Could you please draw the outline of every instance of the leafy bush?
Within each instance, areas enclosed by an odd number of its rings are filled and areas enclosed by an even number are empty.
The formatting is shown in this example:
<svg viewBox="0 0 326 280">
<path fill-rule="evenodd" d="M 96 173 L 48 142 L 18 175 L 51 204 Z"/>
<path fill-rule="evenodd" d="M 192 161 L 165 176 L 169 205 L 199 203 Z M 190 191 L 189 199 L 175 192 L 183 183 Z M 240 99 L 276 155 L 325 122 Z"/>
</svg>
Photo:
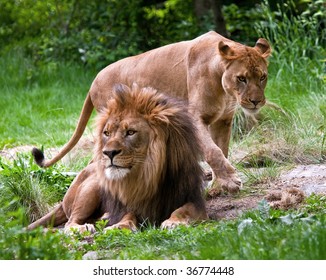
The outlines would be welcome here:
<svg viewBox="0 0 326 280">
<path fill-rule="evenodd" d="M 258 40 L 258 35 L 255 24 L 260 21 L 264 21 L 266 16 L 261 9 L 261 5 L 256 5 L 250 8 L 246 6 L 244 7 L 240 7 L 235 4 L 231 4 L 223 6 L 223 14 L 225 19 L 227 31 L 228 31 L 232 40 L 238 41 L 248 45 L 252 45 Z"/>
<path fill-rule="evenodd" d="M 26 48 L 35 61 L 47 62 L 60 60 L 69 61 L 75 61 L 93 66 L 98 69 L 121 58 L 174 42 L 193 38 L 214 28 L 213 11 L 208 9 L 204 19 L 196 19 L 194 3 L 190 0 L 169 0 L 161 2 L 155 1 L 146 2 L 141 0 L 123 1 L 103 1 L 99 0 L 89 1 L 85 0 L 73 1 L 64 0 L 59 2 L 54 0 L 44 1 L 25 0 L 21 1 L 16 0 L 12 1 L 0 0 L 0 10 L 4 12 L 0 13 L 0 43 L 3 49 L 11 49 L 13 45 L 19 45 Z M 302 50 L 307 50 L 302 53 L 310 55 L 316 52 L 315 46 L 322 44 L 319 40 L 312 41 L 316 36 L 312 32 L 320 32 L 325 33 L 324 11 L 323 0 L 312 1 L 304 12 L 297 11 L 298 2 L 287 1 L 274 12 L 270 7 L 267 0 L 262 4 L 240 7 L 234 4 L 223 6 L 223 12 L 230 37 L 244 43 L 254 43 L 257 38 L 258 34 L 263 34 L 275 44 L 277 50 L 291 49 L 299 44 Z M 262 22 L 257 29 L 256 22 Z M 292 27 L 294 23 L 296 30 Z"/>
<path fill-rule="evenodd" d="M 78 1 L 59 1 L 51 0 L 46 2 L 30 0 L 9 2 L 4 0 L 0 0 L 0 10 L 5 11 L 1 15 L 2 25 L 0 29 L 0 43 L 10 49 L 13 44 L 26 47 L 32 57 L 37 61 L 46 62 L 59 60 L 74 61 L 87 64 L 99 69 L 112 62 L 124 57 L 132 55 L 169 43 L 195 37 L 199 33 L 190 1 L 171 0 L 165 1 L 162 7 L 151 3 L 147 4 L 140 0 L 124 1 L 103 1 L 99 0 L 91 1 L 84 0 Z M 44 22 L 49 22 L 45 26 Z"/>
</svg>

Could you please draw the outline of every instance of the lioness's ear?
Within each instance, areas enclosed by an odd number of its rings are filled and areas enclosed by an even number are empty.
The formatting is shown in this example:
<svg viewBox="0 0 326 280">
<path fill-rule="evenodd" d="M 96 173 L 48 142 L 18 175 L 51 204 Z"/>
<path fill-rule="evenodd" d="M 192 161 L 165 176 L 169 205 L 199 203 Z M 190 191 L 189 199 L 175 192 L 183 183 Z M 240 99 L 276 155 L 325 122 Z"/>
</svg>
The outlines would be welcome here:
<svg viewBox="0 0 326 280">
<path fill-rule="evenodd" d="M 231 47 L 223 42 L 224 41 L 220 41 L 218 45 L 219 52 L 221 55 L 222 56 L 227 59 L 231 59 L 234 58 L 235 54 L 235 53 Z"/>
<path fill-rule="evenodd" d="M 257 40 L 255 47 L 259 52 L 260 54 L 261 52 L 262 57 L 267 58 L 271 53 L 271 48 L 267 40 L 262 38 L 261 38 Z"/>
</svg>

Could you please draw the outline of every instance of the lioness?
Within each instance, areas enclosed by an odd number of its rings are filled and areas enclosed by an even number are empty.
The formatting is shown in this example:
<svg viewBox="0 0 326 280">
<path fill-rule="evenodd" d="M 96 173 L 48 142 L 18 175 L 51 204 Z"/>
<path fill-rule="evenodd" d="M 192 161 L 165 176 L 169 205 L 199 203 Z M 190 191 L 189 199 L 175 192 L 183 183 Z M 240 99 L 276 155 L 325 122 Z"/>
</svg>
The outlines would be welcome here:
<svg viewBox="0 0 326 280">
<path fill-rule="evenodd" d="M 234 169 L 227 159 L 232 121 L 237 104 L 239 104 L 247 114 L 255 114 L 265 103 L 264 91 L 267 81 L 267 58 L 272 51 L 266 39 L 258 39 L 254 47 L 249 47 L 225 38 L 214 32 L 209 32 L 191 41 L 185 41 L 161 47 L 136 56 L 125 58 L 110 65 L 100 71 L 92 84 L 85 101 L 78 125 L 71 139 L 55 157 L 50 160 L 45 161 L 39 150 L 34 149 L 35 158 L 39 165 L 45 167 L 52 165 L 68 153 L 81 137 L 93 109 L 100 111 L 104 108 L 114 85 L 120 83 L 130 85 L 135 82 L 142 87 L 149 86 L 177 97 L 180 97 L 188 101 L 188 109 L 195 118 L 197 126 L 200 132 L 201 144 L 204 150 L 206 160 L 213 170 L 218 188 L 233 192 L 237 192 L 241 186 L 241 182 Z"/>
<path fill-rule="evenodd" d="M 68 190 L 62 202 L 48 214 L 28 226 L 28 230 L 39 226 L 52 224 L 56 226 L 64 223 L 67 231 L 73 228 L 83 231 L 95 231 L 93 222 L 99 219 L 106 219 L 108 228 L 125 228 L 134 230 L 138 224 L 145 221 L 167 228 L 172 228 L 180 224 L 188 224 L 192 221 L 207 219 L 205 204 L 202 194 L 203 178 L 203 172 L 199 162 L 203 156 L 193 119 L 184 108 L 184 104 L 162 94 L 158 94 L 155 89 L 147 88 L 139 89 L 135 84 L 131 89 L 123 85 L 118 85 L 112 94 L 113 98 L 108 102 L 108 106 L 99 114 L 96 124 L 97 129 L 95 155 L 94 161 L 89 165 L 77 176 Z"/>
</svg>

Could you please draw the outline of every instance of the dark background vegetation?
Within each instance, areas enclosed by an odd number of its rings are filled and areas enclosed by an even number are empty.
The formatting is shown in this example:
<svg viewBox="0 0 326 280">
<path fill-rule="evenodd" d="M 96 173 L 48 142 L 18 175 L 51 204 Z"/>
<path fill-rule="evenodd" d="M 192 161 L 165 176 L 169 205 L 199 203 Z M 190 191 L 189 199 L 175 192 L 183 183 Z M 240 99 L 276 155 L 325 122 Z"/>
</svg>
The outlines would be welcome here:
<svg viewBox="0 0 326 280">
<path fill-rule="evenodd" d="M 110 63 L 124 57 L 132 55 L 173 42 L 190 39 L 208 31 L 213 30 L 234 40 L 247 44 L 254 44 L 258 37 L 267 34 L 255 25 L 270 27 L 272 23 L 281 22 L 286 15 L 291 19 L 305 12 L 307 21 L 316 20 L 320 23 L 317 32 L 321 32 L 325 27 L 323 20 L 323 1 L 295 0 L 291 1 L 225 0 L 169 0 L 165 1 L 151 0 L 51 0 L 44 1 L 31 0 L 0 0 L 0 48 L 2 52 L 16 48 L 21 48 L 38 63 L 65 61 L 80 63 L 98 70 Z M 274 45 L 274 48 L 282 48 L 283 44 Z M 276 43 L 271 36 L 271 44 Z M 271 10 L 268 16 L 266 9 Z"/>
</svg>

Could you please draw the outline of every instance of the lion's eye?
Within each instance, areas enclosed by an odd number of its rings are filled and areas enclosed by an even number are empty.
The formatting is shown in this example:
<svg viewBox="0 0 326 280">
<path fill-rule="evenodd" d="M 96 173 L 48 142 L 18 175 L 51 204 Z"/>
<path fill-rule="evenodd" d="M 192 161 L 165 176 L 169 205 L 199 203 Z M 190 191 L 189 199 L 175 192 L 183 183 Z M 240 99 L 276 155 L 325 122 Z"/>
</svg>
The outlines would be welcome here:
<svg viewBox="0 0 326 280">
<path fill-rule="evenodd" d="M 237 79 L 239 82 L 246 83 L 247 82 L 246 78 L 242 76 L 238 76 Z"/>
<path fill-rule="evenodd" d="M 126 134 L 127 136 L 131 136 L 135 134 L 137 132 L 134 130 L 127 130 Z"/>
<path fill-rule="evenodd" d="M 106 136 L 109 137 L 110 136 L 110 132 L 107 130 L 106 130 L 102 133 Z"/>
<path fill-rule="evenodd" d="M 262 75 L 260 79 L 260 81 L 264 81 L 265 80 L 267 76 L 266 75 Z"/>
</svg>

